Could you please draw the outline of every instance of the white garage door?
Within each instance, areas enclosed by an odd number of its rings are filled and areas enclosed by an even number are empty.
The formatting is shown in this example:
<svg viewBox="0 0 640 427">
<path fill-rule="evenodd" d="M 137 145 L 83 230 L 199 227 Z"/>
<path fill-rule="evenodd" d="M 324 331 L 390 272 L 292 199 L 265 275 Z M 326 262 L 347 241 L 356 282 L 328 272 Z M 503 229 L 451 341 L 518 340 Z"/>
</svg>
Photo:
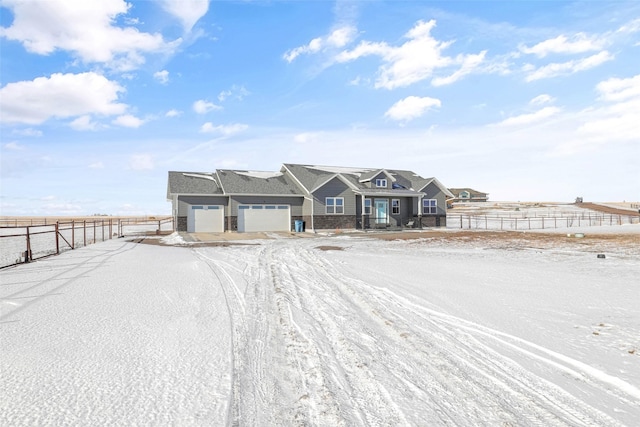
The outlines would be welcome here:
<svg viewBox="0 0 640 427">
<path fill-rule="evenodd" d="M 191 205 L 189 211 L 187 222 L 187 232 L 224 232 L 224 207 L 216 205 Z"/>
<path fill-rule="evenodd" d="M 262 204 L 258 205 L 238 205 L 238 232 L 271 231 L 291 231 L 290 218 L 290 209 L 289 205 Z"/>
</svg>

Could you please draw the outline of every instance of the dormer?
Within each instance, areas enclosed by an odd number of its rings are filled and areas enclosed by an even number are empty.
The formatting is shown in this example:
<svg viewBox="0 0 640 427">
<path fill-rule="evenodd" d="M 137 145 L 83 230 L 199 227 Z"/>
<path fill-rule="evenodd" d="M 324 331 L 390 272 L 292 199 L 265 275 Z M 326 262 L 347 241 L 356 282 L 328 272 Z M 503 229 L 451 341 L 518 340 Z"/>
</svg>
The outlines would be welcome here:
<svg viewBox="0 0 640 427">
<path fill-rule="evenodd" d="M 383 169 L 378 170 L 373 170 L 367 173 L 363 173 L 359 178 L 359 182 L 364 184 L 373 189 L 387 189 L 392 188 L 392 184 L 396 181 L 395 177 L 390 173 Z"/>
</svg>

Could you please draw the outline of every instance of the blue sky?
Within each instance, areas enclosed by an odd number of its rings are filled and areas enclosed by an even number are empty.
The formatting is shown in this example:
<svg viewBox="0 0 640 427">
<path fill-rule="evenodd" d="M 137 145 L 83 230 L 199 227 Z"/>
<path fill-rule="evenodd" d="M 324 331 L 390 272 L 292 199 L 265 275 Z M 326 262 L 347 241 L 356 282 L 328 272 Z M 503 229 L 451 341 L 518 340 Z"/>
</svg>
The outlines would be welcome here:
<svg viewBox="0 0 640 427">
<path fill-rule="evenodd" d="M 169 214 L 171 205 L 165 199 L 168 170 L 205 172 L 217 169 L 278 170 L 282 162 L 412 170 L 425 177 L 435 176 L 447 187 L 471 187 L 489 193 L 490 200 L 571 201 L 578 195 L 590 201 L 640 201 L 640 2 L 634 1 L 445 1 L 211 1 L 189 0 L 72 2 L 64 0 L 1 0 L 0 37 L 1 215 Z"/>
</svg>

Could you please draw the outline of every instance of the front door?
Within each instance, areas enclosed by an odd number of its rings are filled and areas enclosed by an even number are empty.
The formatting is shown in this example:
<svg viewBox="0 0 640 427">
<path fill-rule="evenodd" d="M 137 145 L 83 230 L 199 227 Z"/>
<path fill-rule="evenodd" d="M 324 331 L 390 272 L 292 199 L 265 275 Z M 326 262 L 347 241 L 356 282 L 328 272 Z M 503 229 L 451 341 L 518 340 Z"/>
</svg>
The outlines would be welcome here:
<svg viewBox="0 0 640 427">
<path fill-rule="evenodd" d="M 375 220 L 376 224 L 388 224 L 388 200 L 384 199 L 376 199 L 374 202 L 375 216 Z"/>
</svg>

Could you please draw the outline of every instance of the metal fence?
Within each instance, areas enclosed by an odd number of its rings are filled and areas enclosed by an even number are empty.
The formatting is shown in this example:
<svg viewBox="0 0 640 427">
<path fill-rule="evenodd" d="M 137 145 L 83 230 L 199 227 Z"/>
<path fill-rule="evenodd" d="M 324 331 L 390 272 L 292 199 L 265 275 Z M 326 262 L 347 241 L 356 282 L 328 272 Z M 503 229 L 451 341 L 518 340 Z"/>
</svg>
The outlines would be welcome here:
<svg viewBox="0 0 640 427">
<path fill-rule="evenodd" d="M 524 216 L 474 215 L 447 215 L 447 228 L 474 229 L 501 230 L 523 230 L 569 228 L 574 227 L 634 224 L 640 223 L 640 217 L 635 215 L 598 214 L 588 213 L 590 214 L 581 214 L 553 216 L 532 216 L 528 217 Z"/>
<path fill-rule="evenodd" d="M 28 262 L 45 257 L 110 239 L 127 235 L 157 233 L 174 230 L 173 218 L 169 217 L 159 219 L 131 218 L 55 221 L 45 219 L 25 220 L 21 223 L 16 220 L 12 226 L 4 225 L 0 227 L 0 268 Z"/>
</svg>

